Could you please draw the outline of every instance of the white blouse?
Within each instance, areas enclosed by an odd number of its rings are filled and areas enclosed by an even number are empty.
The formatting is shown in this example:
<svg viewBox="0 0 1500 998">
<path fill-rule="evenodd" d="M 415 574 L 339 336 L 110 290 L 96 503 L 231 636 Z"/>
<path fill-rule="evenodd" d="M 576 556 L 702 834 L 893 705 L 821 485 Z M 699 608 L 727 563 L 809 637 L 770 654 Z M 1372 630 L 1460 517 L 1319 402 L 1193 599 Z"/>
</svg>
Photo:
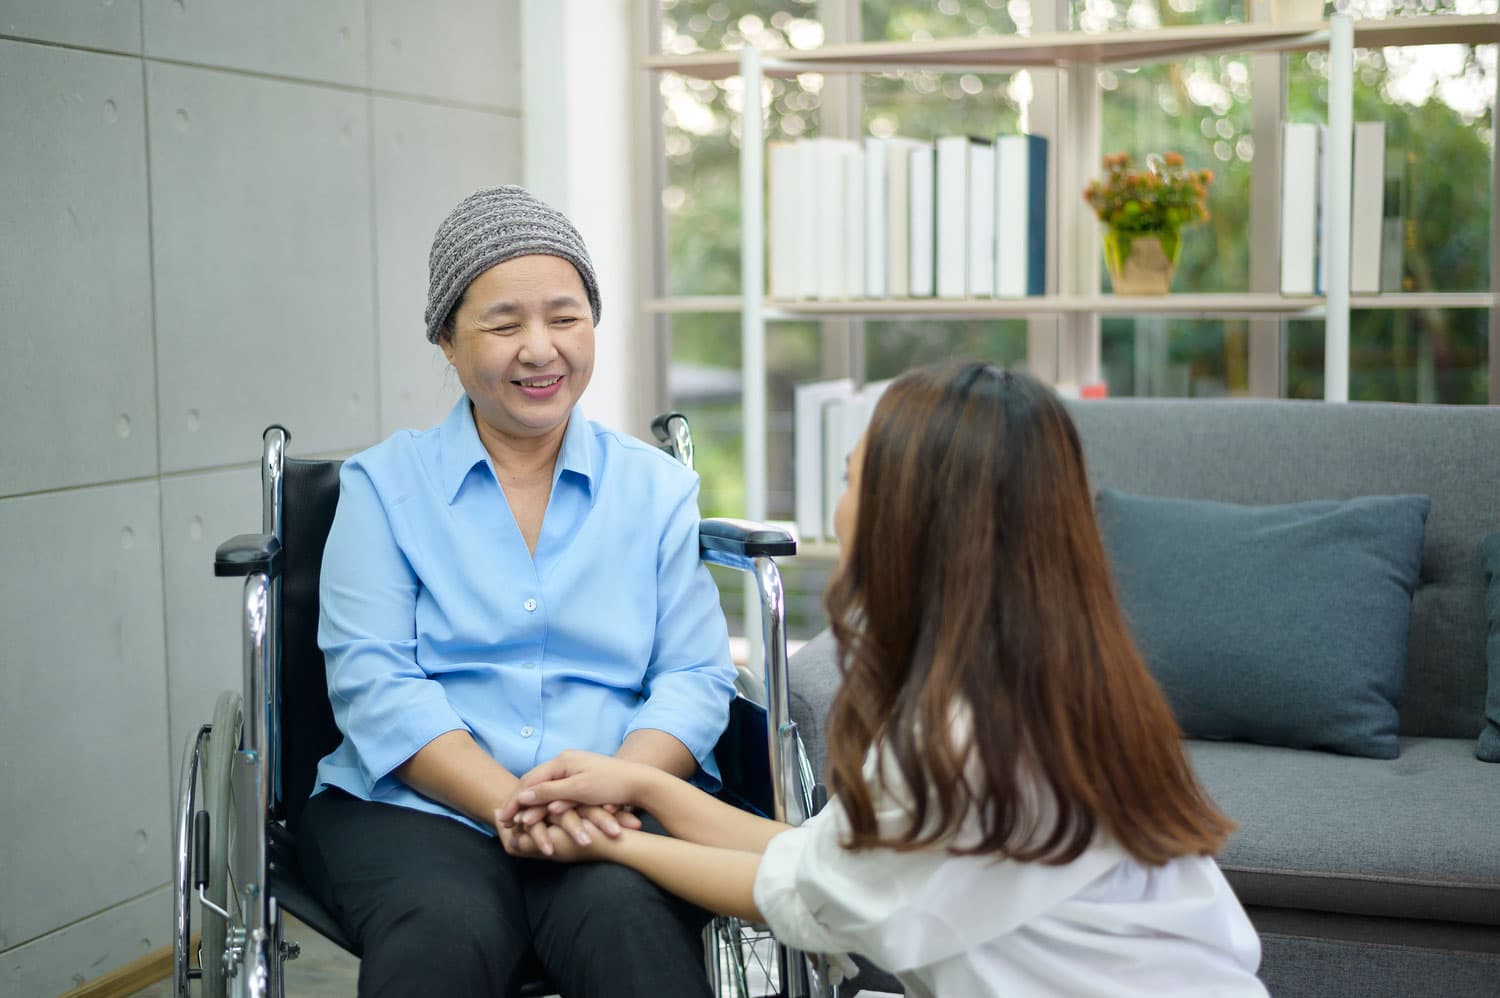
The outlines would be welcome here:
<svg viewBox="0 0 1500 998">
<path fill-rule="evenodd" d="M 899 978 L 912 997 L 977 998 L 984 996 L 1264 996 L 1268 993 L 1255 975 L 1260 957 L 1259 938 L 1212 857 L 1183 857 L 1159 867 L 1144 867 L 1104 835 L 1069 865 L 1053 866 L 986 857 L 955 856 L 938 847 L 904 853 L 889 849 L 847 850 L 848 816 L 835 797 L 818 816 L 775 837 L 767 847 L 754 884 L 754 901 L 779 940 L 803 951 L 835 955 L 859 952 Z M 908 824 L 904 811 L 887 796 L 875 800 L 881 829 L 900 829 Z"/>
</svg>

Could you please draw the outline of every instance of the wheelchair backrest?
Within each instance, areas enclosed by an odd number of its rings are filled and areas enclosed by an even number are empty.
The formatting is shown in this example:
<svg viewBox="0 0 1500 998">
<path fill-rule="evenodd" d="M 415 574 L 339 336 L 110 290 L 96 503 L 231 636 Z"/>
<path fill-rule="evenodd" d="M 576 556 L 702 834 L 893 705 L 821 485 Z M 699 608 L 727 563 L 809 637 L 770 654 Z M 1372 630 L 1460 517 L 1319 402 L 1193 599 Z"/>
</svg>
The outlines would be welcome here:
<svg viewBox="0 0 1500 998">
<path fill-rule="evenodd" d="M 338 501 L 340 461 L 288 459 L 284 463 L 282 506 L 282 538 L 284 561 L 280 606 L 282 642 L 280 689 L 281 775 L 278 809 L 293 830 L 312 791 L 319 761 L 339 744 L 342 737 L 334 721 L 326 687 L 325 659 L 317 641 L 319 610 L 319 583 L 324 549 Z"/>
</svg>

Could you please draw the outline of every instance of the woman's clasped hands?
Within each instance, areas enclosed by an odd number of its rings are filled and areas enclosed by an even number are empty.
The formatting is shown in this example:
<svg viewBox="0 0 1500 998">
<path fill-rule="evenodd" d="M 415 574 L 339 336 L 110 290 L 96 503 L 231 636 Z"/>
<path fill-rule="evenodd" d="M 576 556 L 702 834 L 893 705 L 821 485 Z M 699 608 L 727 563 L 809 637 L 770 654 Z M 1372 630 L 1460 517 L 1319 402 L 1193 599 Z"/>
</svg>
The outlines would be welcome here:
<svg viewBox="0 0 1500 998">
<path fill-rule="evenodd" d="M 611 848 L 630 830 L 639 830 L 643 825 L 633 812 L 643 765 L 583 751 L 569 750 L 529 771 L 521 779 L 508 801 L 494 812 L 495 827 L 504 849 L 513 856 L 570 862 L 608 859 Z"/>
</svg>

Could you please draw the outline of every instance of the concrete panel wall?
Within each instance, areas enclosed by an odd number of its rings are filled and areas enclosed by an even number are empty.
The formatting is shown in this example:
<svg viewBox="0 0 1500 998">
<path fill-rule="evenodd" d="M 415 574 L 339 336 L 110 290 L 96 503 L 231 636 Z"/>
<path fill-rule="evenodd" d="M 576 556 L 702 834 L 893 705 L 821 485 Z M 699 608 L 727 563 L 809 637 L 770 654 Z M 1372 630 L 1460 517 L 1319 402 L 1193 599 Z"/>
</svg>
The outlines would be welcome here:
<svg viewBox="0 0 1500 998">
<path fill-rule="evenodd" d="M 446 209 L 477 185 L 522 182 L 519 0 L 272 2 L 250 5 L 227 0 L 0 0 L 0 409 L 0 659 L 0 993 L 18 998 L 55 994 L 169 943 L 172 802 L 183 740 L 208 718 L 219 689 L 238 684 L 238 584 L 211 577 L 211 550 L 225 536 L 259 528 L 259 430 L 273 420 L 291 427 L 293 454 L 349 454 L 400 426 L 429 426 L 444 416 L 459 387 L 421 331 L 428 241 Z"/>
</svg>

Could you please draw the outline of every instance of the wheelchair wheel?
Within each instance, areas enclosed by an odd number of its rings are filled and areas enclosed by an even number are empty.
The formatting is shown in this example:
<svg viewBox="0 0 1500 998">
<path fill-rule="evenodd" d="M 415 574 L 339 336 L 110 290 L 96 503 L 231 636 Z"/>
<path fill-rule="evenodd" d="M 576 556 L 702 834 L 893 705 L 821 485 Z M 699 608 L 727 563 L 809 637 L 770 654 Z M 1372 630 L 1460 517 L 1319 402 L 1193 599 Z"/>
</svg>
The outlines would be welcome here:
<svg viewBox="0 0 1500 998">
<path fill-rule="evenodd" d="M 727 916 L 719 916 L 710 925 L 714 970 L 711 976 L 716 988 L 716 998 L 838 998 L 841 990 L 828 978 L 826 961 L 781 946 L 766 927 Z"/>
<path fill-rule="evenodd" d="M 233 913 L 238 905 L 231 886 L 229 857 L 235 817 L 231 772 L 234 754 L 239 748 L 242 719 L 241 695 L 233 691 L 223 691 L 216 704 L 203 770 L 204 799 L 209 818 L 209 867 L 205 895 L 211 902 Z M 225 949 L 228 925 L 221 915 L 206 907 L 201 910 L 202 926 L 200 958 L 204 996 L 218 997 L 226 994 Z"/>
</svg>

